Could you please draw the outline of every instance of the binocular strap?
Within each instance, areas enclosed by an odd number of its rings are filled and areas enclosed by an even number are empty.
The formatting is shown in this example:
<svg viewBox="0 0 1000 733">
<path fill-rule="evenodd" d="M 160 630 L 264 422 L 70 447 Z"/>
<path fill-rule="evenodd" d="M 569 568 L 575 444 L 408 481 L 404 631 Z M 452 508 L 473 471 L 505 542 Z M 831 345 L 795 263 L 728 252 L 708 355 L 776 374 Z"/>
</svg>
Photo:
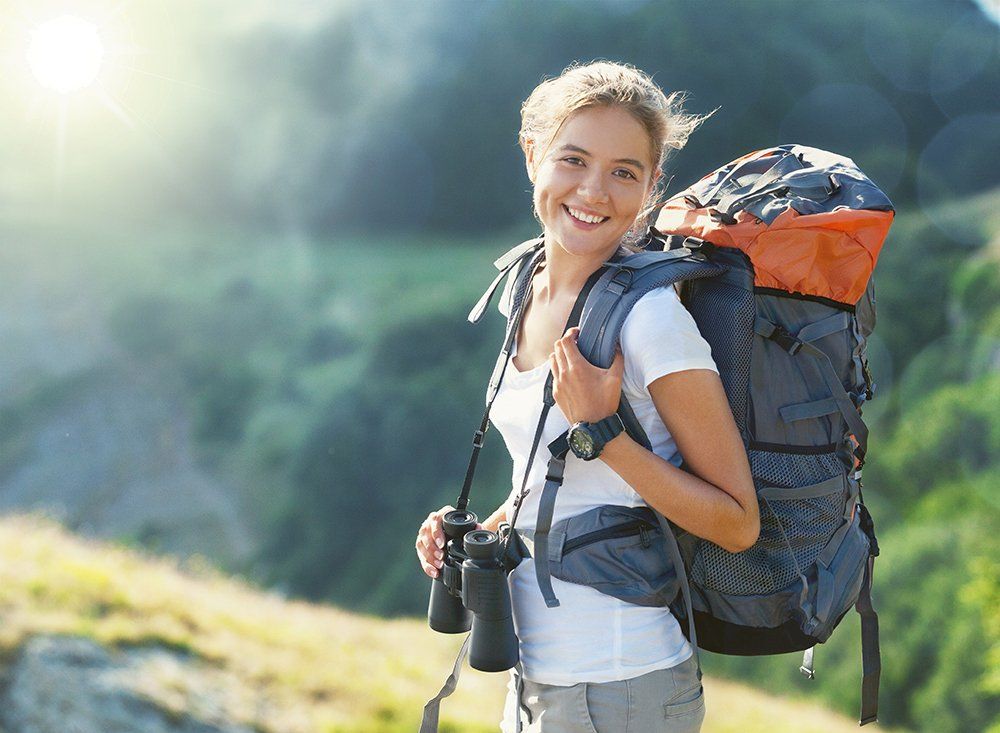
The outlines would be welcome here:
<svg viewBox="0 0 1000 733">
<path fill-rule="evenodd" d="M 442 700 L 452 694 L 457 687 L 462 666 L 469 651 L 471 640 L 471 634 L 468 634 L 458 654 L 451 673 L 443 686 L 436 696 L 426 703 L 419 733 L 437 733 L 439 724 L 440 705 Z"/>
<path fill-rule="evenodd" d="M 470 649 L 471 639 L 471 633 L 466 638 L 457 656 L 451 673 L 437 695 L 425 704 L 424 711 L 419 733 L 438 733 L 441 701 L 452 694 L 457 687 L 462 667 Z M 522 722 L 523 668 L 519 660 L 514 669 L 515 675 L 515 691 L 517 699 L 517 705 L 515 733 L 522 733 Z M 530 711 L 528 712 L 529 725 L 531 721 Z"/>
</svg>

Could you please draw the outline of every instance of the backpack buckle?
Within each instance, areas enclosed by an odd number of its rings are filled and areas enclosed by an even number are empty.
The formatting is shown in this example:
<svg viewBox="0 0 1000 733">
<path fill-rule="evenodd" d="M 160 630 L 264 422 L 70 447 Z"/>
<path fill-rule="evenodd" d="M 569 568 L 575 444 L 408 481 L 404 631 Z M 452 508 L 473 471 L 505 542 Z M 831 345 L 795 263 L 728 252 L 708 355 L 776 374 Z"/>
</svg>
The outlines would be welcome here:
<svg viewBox="0 0 1000 733">
<path fill-rule="evenodd" d="M 682 246 L 696 252 L 710 253 L 716 249 L 716 246 L 710 242 L 690 235 L 684 238 Z"/>
<path fill-rule="evenodd" d="M 737 224 L 735 217 L 728 213 L 715 208 L 709 209 L 709 215 L 712 220 L 730 226 Z"/>
<path fill-rule="evenodd" d="M 773 332 L 768 337 L 791 355 L 796 355 L 803 345 L 803 342 L 793 336 L 781 325 L 775 325 Z"/>
<path fill-rule="evenodd" d="M 610 280 L 606 289 L 620 296 L 631 287 L 633 276 L 633 271 L 629 268 L 618 266 L 617 270 Z M 615 263 L 611 263 L 613 267 Z"/>
</svg>

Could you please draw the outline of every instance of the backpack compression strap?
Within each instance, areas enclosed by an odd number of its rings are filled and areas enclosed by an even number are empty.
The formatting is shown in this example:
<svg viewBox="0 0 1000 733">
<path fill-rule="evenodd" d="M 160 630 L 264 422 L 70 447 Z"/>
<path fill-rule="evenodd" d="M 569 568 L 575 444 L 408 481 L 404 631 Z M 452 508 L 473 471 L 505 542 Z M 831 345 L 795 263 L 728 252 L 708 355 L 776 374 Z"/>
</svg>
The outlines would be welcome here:
<svg viewBox="0 0 1000 733">
<path fill-rule="evenodd" d="M 822 400 L 784 407 L 781 416 L 787 421 L 839 412 L 858 443 L 856 454 L 862 464 L 867 450 L 868 430 L 852 400 L 845 390 L 828 356 L 810 342 L 849 327 L 849 319 L 846 313 L 839 313 L 805 327 L 795 337 L 782 327 L 758 316 L 755 322 L 756 333 L 775 342 L 792 356 L 803 354 L 812 358 L 830 393 L 830 397 Z"/>
<path fill-rule="evenodd" d="M 878 700 L 881 666 L 878 617 L 871 600 L 871 590 L 875 557 L 879 555 L 879 546 L 874 533 L 874 525 L 870 514 L 863 501 L 858 505 L 861 516 L 861 526 L 870 540 L 869 555 L 865 568 L 863 583 L 855 607 L 861 619 L 862 663 L 863 676 L 862 681 L 860 726 L 877 720 Z"/>
</svg>

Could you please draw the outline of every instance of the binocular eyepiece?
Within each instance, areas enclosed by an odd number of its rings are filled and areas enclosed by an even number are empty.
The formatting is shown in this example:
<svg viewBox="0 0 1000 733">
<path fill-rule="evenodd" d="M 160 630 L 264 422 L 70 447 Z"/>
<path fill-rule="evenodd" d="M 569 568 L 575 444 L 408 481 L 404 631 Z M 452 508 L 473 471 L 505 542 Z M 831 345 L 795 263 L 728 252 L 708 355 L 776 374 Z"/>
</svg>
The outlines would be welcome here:
<svg viewBox="0 0 1000 733">
<path fill-rule="evenodd" d="M 443 633 L 461 633 L 472 630 L 469 660 L 474 669 L 491 672 L 508 670 L 518 662 L 518 641 L 514 631 L 507 575 L 502 560 L 504 548 L 497 533 L 476 528 L 477 518 L 475 513 L 455 510 L 447 513 L 442 520 L 446 541 L 441 572 L 432 582 L 428 612 L 430 628 Z"/>
</svg>

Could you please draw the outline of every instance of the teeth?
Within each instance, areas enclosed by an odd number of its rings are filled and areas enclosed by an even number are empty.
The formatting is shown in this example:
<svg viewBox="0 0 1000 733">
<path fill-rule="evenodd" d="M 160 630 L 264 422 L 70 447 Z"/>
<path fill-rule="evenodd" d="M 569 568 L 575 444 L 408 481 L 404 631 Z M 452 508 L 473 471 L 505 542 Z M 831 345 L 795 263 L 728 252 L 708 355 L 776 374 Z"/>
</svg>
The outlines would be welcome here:
<svg viewBox="0 0 1000 733">
<path fill-rule="evenodd" d="M 597 223 L 602 222 L 609 217 L 605 217 L 591 216 L 581 211 L 568 207 L 567 209 L 573 217 L 586 223 Z"/>
</svg>

